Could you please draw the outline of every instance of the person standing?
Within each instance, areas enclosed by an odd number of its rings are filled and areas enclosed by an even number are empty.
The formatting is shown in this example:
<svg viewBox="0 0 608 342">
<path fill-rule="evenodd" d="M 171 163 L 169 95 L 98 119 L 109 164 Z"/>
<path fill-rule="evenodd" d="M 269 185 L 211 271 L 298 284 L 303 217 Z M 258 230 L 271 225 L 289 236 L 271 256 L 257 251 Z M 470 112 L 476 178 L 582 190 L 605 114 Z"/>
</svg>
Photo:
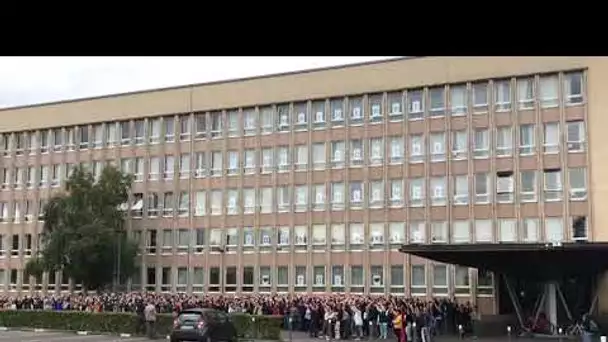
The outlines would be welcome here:
<svg viewBox="0 0 608 342">
<path fill-rule="evenodd" d="M 156 323 L 156 308 L 152 301 L 149 301 L 144 310 L 144 312 L 146 323 L 146 335 L 151 339 L 155 339 L 156 337 L 155 325 Z"/>
</svg>

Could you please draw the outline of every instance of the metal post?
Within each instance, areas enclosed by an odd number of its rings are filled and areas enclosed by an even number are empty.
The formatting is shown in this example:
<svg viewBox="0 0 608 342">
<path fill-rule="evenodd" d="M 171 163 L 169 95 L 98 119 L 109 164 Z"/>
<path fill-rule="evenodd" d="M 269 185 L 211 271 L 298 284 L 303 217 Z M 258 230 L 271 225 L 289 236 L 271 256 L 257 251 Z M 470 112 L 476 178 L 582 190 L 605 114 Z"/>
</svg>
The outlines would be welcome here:
<svg viewBox="0 0 608 342">
<path fill-rule="evenodd" d="M 462 339 L 464 338 L 464 333 L 463 326 L 459 324 L 458 327 L 459 334 L 459 338 Z"/>
<path fill-rule="evenodd" d="M 417 342 L 417 335 L 416 326 L 416 322 L 413 322 L 412 325 L 412 338 L 413 342 Z"/>
<path fill-rule="evenodd" d="M 252 331 L 253 339 L 257 339 L 258 337 L 257 325 L 255 323 L 255 317 L 253 317 L 251 318 L 252 324 L 253 333 Z"/>
<path fill-rule="evenodd" d="M 510 325 L 506 327 L 508 328 L 507 329 L 508 341 L 511 342 L 512 338 L 512 329 Z"/>
<path fill-rule="evenodd" d="M 563 329 L 560 327 L 557 332 L 558 332 L 558 338 L 559 342 L 562 342 L 563 334 Z"/>
<path fill-rule="evenodd" d="M 332 342 L 332 320 L 330 319 L 328 320 L 328 324 L 327 331 L 325 333 L 328 341 Z"/>
<path fill-rule="evenodd" d="M 607 342 L 607 337 L 605 336 L 600 336 L 600 342 Z"/>
</svg>

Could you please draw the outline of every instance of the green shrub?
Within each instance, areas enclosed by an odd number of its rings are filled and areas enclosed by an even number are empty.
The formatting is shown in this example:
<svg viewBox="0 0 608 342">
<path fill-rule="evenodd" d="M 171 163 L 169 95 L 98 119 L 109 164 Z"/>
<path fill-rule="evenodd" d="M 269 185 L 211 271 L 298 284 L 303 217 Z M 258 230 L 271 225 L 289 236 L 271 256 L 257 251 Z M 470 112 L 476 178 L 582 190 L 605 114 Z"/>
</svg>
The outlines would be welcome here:
<svg viewBox="0 0 608 342">
<path fill-rule="evenodd" d="M 0 326 L 19 328 L 34 328 L 77 331 L 87 331 L 99 333 L 110 333 L 114 334 L 127 333 L 135 335 L 139 333 L 137 316 L 131 313 L 95 313 L 72 311 L 43 311 L 21 310 L 0 311 Z M 231 314 L 239 338 L 251 338 L 269 340 L 280 340 L 282 318 L 275 316 L 253 316 L 245 314 Z M 173 325 L 173 317 L 168 314 L 159 314 L 157 318 L 157 331 L 160 336 L 168 335 Z"/>
</svg>

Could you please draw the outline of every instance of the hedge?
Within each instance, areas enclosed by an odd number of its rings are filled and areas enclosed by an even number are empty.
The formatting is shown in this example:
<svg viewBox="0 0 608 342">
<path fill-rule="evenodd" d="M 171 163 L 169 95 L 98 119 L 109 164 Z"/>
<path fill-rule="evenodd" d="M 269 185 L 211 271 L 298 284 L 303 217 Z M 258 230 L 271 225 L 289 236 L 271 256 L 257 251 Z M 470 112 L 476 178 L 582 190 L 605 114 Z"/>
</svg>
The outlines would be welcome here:
<svg viewBox="0 0 608 342">
<path fill-rule="evenodd" d="M 0 326 L 5 327 L 81 331 L 116 334 L 125 333 L 136 335 L 142 334 L 138 330 L 138 317 L 131 313 L 96 313 L 73 311 L 12 310 L 0 311 Z M 231 314 L 232 320 L 237 330 L 237 334 L 239 338 L 270 340 L 280 340 L 282 317 L 276 316 L 253 316 L 246 314 Z M 159 314 L 157 318 L 157 332 L 161 337 L 169 334 L 173 324 L 173 317 L 168 314 Z"/>
</svg>

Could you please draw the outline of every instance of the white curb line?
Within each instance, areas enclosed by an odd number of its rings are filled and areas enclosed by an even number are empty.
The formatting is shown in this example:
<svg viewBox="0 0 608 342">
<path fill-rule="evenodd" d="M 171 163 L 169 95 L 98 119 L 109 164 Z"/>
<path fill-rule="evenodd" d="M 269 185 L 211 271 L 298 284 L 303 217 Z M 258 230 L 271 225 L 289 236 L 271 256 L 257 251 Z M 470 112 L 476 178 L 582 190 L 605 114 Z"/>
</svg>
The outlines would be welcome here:
<svg viewBox="0 0 608 342">
<path fill-rule="evenodd" d="M 122 338 L 130 338 L 131 336 L 131 334 L 125 333 L 121 333 L 120 336 Z"/>
<path fill-rule="evenodd" d="M 0 327 L 0 331 L 8 331 L 8 328 L 6 327 Z"/>
<path fill-rule="evenodd" d="M 166 338 L 166 340 L 170 340 L 170 335 L 167 335 Z"/>
<path fill-rule="evenodd" d="M 34 332 L 38 333 L 43 332 L 45 332 L 45 329 L 41 329 L 38 328 L 34 329 Z"/>
<path fill-rule="evenodd" d="M 88 335 L 89 332 L 87 331 L 77 331 L 77 335 L 85 336 Z"/>
</svg>

